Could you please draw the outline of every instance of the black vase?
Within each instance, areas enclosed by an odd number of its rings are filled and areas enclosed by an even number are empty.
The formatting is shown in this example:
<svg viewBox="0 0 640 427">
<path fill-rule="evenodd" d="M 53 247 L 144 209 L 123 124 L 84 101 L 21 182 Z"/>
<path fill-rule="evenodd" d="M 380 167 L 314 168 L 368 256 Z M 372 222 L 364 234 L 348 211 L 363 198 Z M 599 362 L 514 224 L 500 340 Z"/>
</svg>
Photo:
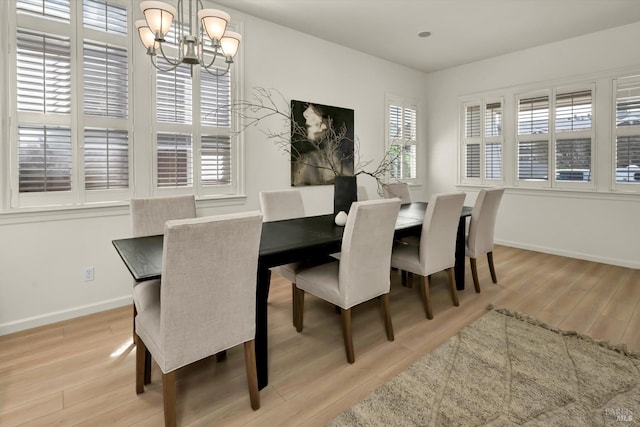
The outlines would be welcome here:
<svg viewBox="0 0 640 427">
<path fill-rule="evenodd" d="M 334 183 L 334 215 L 341 211 L 348 213 L 350 209 L 352 202 L 357 201 L 357 184 L 355 176 L 336 176 Z"/>
</svg>

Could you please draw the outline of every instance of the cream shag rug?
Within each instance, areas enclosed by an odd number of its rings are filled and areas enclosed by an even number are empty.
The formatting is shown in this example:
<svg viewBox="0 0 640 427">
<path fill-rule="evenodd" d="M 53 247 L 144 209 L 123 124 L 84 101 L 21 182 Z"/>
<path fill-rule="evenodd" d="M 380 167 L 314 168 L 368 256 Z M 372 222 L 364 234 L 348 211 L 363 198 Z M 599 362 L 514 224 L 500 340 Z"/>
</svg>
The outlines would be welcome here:
<svg viewBox="0 0 640 427">
<path fill-rule="evenodd" d="M 530 318 L 503 310 L 491 310 L 434 351 L 412 365 L 375 391 L 362 401 L 333 420 L 331 426 L 513 426 L 517 425 L 538 426 L 625 426 L 640 425 L 640 355 L 628 353 L 623 346 L 614 347 L 571 332 L 558 331 Z"/>
</svg>

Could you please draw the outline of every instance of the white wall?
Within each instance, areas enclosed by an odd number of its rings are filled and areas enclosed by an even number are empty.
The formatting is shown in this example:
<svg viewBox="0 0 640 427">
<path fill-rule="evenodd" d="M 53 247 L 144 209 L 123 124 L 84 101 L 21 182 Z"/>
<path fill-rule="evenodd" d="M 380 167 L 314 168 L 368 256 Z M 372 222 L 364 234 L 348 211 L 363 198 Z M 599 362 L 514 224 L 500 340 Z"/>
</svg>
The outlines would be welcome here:
<svg viewBox="0 0 640 427">
<path fill-rule="evenodd" d="M 426 181 L 428 194 L 459 189 L 469 193 L 466 203 L 471 204 L 476 199 L 477 187 L 456 187 L 457 167 L 459 97 L 512 87 L 533 86 L 547 82 L 570 81 L 589 75 L 607 74 L 610 70 L 629 69 L 640 71 L 640 57 L 637 53 L 637 41 L 640 37 L 640 23 L 637 23 L 561 42 L 538 47 L 430 74 L 427 79 L 428 106 L 427 111 L 429 152 Z M 639 232 L 640 194 L 630 195 L 610 194 L 606 192 L 610 186 L 609 176 L 598 178 L 598 192 L 589 194 L 580 193 L 507 188 L 499 213 L 495 240 L 507 245 L 636 268 L 640 268 Z M 611 148 L 610 126 L 597 126 L 610 121 L 605 112 L 596 124 L 596 172 L 610 170 Z M 608 106 L 606 81 L 597 81 L 596 106 Z M 515 156 L 514 141 L 505 140 L 505 156 Z M 506 170 L 504 175 L 513 176 L 515 171 Z M 513 107 L 513 102 L 507 99 L 505 103 Z"/>
<path fill-rule="evenodd" d="M 0 214 L 0 335 L 130 303 L 132 279 L 111 245 L 111 240 L 129 236 L 128 205 L 118 207 L 58 212 L 54 214 Z M 414 98 L 425 103 L 425 75 L 270 23 L 230 11 L 234 19 L 243 21 L 243 38 L 241 63 L 244 71 L 245 96 L 249 96 L 251 87 L 277 88 L 287 99 L 295 99 L 355 109 L 355 132 L 361 143 L 363 158 L 379 160 L 384 152 L 383 134 L 385 93 Z M 245 198 L 238 202 L 204 202 L 198 204 L 198 215 L 205 215 L 259 209 L 258 191 L 283 188 L 290 186 L 289 158 L 254 128 L 245 132 Z M 303 195 L 309 215 L 332 211 L 332 186 L 303 188 Z M 82 282 L 82 269 L 87 266 L 95 267 L 95 281 Z M 375 192 L 375 183 L 366 181 L 370 193 Z"/>
</svg>

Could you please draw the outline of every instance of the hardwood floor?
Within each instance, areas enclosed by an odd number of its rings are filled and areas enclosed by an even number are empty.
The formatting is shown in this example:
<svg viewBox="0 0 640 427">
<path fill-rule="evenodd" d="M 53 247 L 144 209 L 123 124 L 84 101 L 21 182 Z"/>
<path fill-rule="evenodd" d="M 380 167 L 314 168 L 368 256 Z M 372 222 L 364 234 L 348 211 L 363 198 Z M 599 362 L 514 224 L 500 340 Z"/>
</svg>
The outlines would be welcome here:
<svg viewBox="0 0 640 427">
<path fill-rule="evenodd" d="M 492 284 L 485 258 L 477 260 L 482 293 L 475 294 L 468 265 L 465 291 L 459 292 L 460 308 L 452 306 L 445 272 L 434 275 L 430 284 L 435 319 L 427 321 L 419 296 L 419 288 L 401 288 L 399 274 L 392 274 L 391 309 L 396 341 L 388 342 L 378 300 L 353 308 L 353 333 L 356 362 L 352 366 L 346 362 L 339 317 L 330 305 L 311 296 L 305 298 L 304 331 L 298 335 L 291 323 L 291 284 L 274 275 L 269 301 L 270 385 L 261 392 L 261 410 L 251 411 L 246 380 L 242 345 L 229 350 L 227 360 L 220 362 L 210 358 L 178 371 L 178 424 L 192 426 L 230 425 L 267 426 L 321 426 L 483 314 L 490 303 L 535 317 L 555 327 L 572 330 L 614 343 L 625 343 L 631 351 L 640 351 L 640 271 L 505 247 L 496 246 L 494 255 L 499 284 Z M 163 424 L 161 381 L 157 366 L 153 366 L 152 383 L 141 396 L 135 394 L 135 349 L 131 343 L 131 306 L 9 335 L 0 337 L 0 425 L 60 426 L 157 426 Z"/>
</svg>

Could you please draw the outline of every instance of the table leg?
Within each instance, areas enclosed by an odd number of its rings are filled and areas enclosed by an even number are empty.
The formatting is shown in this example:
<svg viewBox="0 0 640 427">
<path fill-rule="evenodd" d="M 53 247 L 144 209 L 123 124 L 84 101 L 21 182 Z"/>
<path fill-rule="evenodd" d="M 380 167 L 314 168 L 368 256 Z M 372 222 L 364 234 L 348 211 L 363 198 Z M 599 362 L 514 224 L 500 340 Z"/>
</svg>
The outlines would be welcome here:
<svg viewBox="0 0 640 427">
<path fill-rule="evenodd" d="M 258 379 L 258 388 L 262 389 L 268 385 L 268 332 L 267 301 L 269 293 L 271 270 L 259 265 L 257 273 L 256 296 L 256 330 L 255 343 L 256 363 Z"/>
<path fill-rule="evenodd" d="M 459 290 L 464 290 L 465 286 L 465 249 L 466 227 L 466 217 L 461 217 L 459 221 L 456 239 L 456 244 L 455 265 L 454 269 L 455 273 L 456 289 Z"/>
</svg>

